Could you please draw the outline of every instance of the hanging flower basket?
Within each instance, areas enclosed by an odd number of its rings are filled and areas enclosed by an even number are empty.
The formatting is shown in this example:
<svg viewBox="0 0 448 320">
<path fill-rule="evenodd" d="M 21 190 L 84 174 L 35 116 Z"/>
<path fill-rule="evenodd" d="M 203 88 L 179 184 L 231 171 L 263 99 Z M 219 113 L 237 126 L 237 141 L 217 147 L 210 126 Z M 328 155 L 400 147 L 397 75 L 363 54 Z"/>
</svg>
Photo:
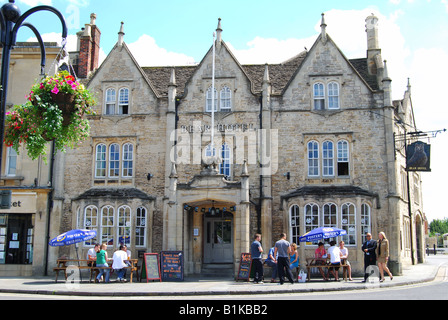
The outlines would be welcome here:
<svg viewBox="0 0 448 320">
<path fill-rule="evenodd" d="M 65 72 L 61 72 L 53 77 L 47 77 L 33 85 L 26 104 L 13 107 L 11 111 L 6 113 L 5 126 L 5 144 L 12 147 L 18 152 L 21 145 L 24 144 L 31 159 L 35 160 L 41 155 L 46 162 L 47 146 L 48 141 L 55 141 L 55 148 L 64 152 L 66 147 L 74 148 L 89 136 L 90 128 L 89 121 L 83 116 L 96 113 L 91 108 L 95 103 L 92 94 L 81 84 L 76 81 L 74 77 Z"/>
</svg>

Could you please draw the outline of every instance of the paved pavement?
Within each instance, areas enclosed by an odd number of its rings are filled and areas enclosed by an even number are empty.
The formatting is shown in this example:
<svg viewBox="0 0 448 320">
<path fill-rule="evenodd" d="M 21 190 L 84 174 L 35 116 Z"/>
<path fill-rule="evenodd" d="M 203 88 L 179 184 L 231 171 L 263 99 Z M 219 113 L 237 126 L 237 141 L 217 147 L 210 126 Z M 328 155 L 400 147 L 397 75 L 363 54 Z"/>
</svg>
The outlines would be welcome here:
<svg viewBox="0 0 448 320">
<path fill-rule="evenodd" d="M 66 283 L 62 280 L 55 284 L 54 277 L 0 277 L 0 293 L 40 294 L 47 295 L 75 296 L 126 296 L 130 297 L 147 296 L 190 296 L 264 294 L 295 293 L 355 290 L 363 290 L 378 287 L 383 287 L 401 286 L 432 281 L 442 274 L 448 266 L 448 255 L 428 256 L 425 263 L 403 268 L 403 276 L 394 276 L 392 281 L 387 277 L 383 283 L 362 283 L 363 278 L 355 278 L 351 281 L 333 281 L 325 282 L 317 278 L 305 283 L 290 284 L 286 281 L 283 286 L 276 283 L 255 284 L 241 281 L 237 282 L 229 279 L 203 279 L 186 277 L 184 282 L 152 282 L 116 283 L 114 274 L 111 278 L 111 283 L 89 283 L 85 281 L 81 283 Z M 86 274 L 83 278 L 89 278 Z"/>
</svg>

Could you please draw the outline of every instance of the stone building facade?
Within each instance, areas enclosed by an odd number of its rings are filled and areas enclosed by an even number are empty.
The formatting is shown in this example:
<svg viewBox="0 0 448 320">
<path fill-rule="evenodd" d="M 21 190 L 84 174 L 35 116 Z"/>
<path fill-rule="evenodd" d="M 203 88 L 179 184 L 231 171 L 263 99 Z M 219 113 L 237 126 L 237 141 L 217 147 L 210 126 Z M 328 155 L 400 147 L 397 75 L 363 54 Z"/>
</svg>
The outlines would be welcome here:
<svg viewBox="0 0 448 320">
<path fill-rule="evenodd" d="M 183 250 L 186 274 L 199 274 L 219 263 L 222 272 L 237 273 L 241 253 L 248 252 L 253 234 L 260 231 L 265 252 L 275 243 L 281 232 L 286 232 L 290 241 L 298 244 L 301 264 L 314 255 L 317 243 L 299 243 L 299 236 L 317 227 L 332 226 L 347 229 L 347 236 L 341 237 L 350 251 L 350 262 L 355 272 L 363 272 L 363 256 L 361 248 L 367 231 L 375 237 L 384 230 L 391 244 L 390 268 L 398 275 L 404 265 L 423 261 L 424 241 L 422 223 L 421 178 L 418 173 L 410 174 L 410 199 L 408 195 L 404 148 L 394 138 L 414 126 L 410 84 L 401 100 L 392 101 L 391 84 L 378 42 L 378 19 L 374 16 L 366 17 L 367 58 L 348 59 L 329 36 L 323 15 L 321 32 L 311 49 L 301 52 L 281 64 L 241 65 L 223 40 L 220 19 L 216 33 L 216 41 L 198 65 L 171 67 L 143 67 L 138 64 L 124 41 L 123 23 L 116 44 L 100 67 L 89 74 L 85 83 L 97 96 L 96 116 L 91 116 L 91 138 L 77 149 L 67 151 L 59 174 L 63 175 L 64 191 L 59 199 L 61 231 L 78 227 L 98 230 L 98 237 L 81 248 L 84 255 L 94 241 L 108 243 L 111 251 L 121 242 L 126 242 L 134 254 L 167 250 Z"/>
</svg>

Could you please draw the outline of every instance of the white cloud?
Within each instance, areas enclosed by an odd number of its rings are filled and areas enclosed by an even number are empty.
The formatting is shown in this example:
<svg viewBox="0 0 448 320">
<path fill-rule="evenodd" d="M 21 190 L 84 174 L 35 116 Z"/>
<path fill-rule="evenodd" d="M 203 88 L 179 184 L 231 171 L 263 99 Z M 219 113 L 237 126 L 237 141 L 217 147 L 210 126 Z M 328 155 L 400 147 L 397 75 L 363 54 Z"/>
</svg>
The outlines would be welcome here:
<svg viewBox="0 0 448 320">
<path fill-rule="evenodd" d="M 133 43 L 127 44 L 135 58 L 141 66 L 159 66 L 182 65 L 190 65 L 195 63 L 193 58 L 181 53 L 170 52 L 167 50 L 158 46 L 154 38 L 148 35 L 144 34 L 137 41 Z"/>
</svg>

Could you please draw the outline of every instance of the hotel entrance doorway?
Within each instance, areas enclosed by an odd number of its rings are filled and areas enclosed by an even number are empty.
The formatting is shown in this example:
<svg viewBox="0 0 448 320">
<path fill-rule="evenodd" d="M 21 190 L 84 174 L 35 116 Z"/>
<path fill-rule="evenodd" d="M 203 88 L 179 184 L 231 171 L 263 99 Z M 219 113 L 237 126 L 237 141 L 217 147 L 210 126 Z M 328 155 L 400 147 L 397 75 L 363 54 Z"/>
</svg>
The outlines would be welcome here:
<svg viewBox="0 0 448 320">
<path fill-rule="evenodd" d="M 204 245 L 204 263 L 208 264 L 211 263 L 233 263 L 233 252 L 234 248 L 233 241 L 233 215 L 229 212 L 226 211 L 215 216 L 208 213 L 204 216 L 204 226 L 205 230 Z"/>
</svg>

